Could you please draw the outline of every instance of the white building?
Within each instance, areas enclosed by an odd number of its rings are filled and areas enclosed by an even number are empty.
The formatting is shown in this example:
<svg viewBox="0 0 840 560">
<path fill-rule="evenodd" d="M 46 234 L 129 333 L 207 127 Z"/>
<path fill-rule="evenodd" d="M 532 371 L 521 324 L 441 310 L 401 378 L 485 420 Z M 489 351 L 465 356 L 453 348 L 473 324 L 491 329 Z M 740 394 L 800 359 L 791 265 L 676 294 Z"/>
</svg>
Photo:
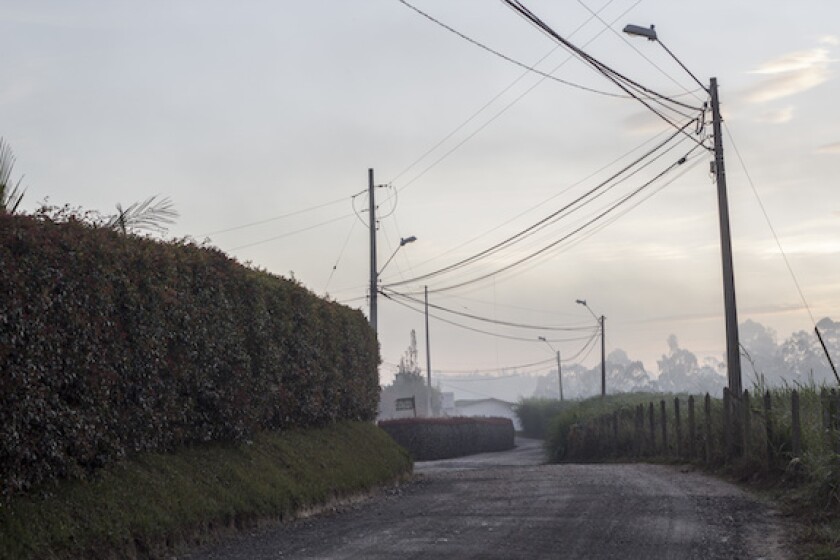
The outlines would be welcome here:
<svg viewBox="0 0 840 560">
<path fill-rule="evenodd" d="M 501 417 L 511 419 L 515 430 L 521 432 L 522 426 L 518 418 L 513 409 L 514 403 L 509 402 L 494 398 L 485 398 L 483 399 L 465 399 L 455 401 L 456 415 L 470 417 Z"/>
</svg>

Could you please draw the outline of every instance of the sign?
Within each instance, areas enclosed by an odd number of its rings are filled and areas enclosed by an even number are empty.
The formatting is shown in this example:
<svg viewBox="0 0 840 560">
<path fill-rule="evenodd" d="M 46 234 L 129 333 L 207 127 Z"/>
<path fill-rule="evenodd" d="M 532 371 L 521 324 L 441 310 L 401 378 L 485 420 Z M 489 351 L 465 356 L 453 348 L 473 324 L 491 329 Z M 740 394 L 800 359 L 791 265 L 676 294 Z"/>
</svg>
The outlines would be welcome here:
<svg viewBox="0 0 840 560">
<path fill-rule="evenodd" d="M 395 403 L 395 407 L 396 411 L 415 410 L 415 400 L 414 396 L 409 398 L 400 398 L 396 399 Z"/>
</svg>

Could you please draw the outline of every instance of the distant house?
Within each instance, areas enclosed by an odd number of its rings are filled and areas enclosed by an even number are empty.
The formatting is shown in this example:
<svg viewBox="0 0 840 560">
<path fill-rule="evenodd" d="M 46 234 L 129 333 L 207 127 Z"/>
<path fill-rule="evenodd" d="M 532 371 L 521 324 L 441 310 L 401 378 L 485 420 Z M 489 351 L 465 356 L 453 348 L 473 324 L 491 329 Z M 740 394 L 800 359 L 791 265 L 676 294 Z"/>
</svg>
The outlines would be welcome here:
<svg viewBox="0 0 840 560">
<path fill-rule="evenodd" d="M 456 415 L 460 416 L 475 417 L 496 417 L 511 418 L 515 431 L 520 431 L 522 428 L 520 421 L 513 409 L 514 403 L 494 398 L 485 398 L 483 399 L 464 399 L 455 401 Z"/>
</svg>

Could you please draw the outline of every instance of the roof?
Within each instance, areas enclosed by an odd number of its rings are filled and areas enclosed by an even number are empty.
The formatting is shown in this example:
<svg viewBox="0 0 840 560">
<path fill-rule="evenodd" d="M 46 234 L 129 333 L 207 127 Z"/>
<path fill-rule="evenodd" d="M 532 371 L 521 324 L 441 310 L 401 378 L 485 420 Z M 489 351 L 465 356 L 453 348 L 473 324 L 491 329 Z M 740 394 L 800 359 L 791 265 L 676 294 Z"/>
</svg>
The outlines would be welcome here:
<svg viewBox="0 0 840 560">
<path fill-rule="evenodd" d="M 481 399 L 461 399 L 455 401 L 455 406 L 460 407 L 469 406 L 484 403 L 494 402 L 508 406 L 513 406 L 515 403 L 494 398 L 485 398 Z"/>
</svg>

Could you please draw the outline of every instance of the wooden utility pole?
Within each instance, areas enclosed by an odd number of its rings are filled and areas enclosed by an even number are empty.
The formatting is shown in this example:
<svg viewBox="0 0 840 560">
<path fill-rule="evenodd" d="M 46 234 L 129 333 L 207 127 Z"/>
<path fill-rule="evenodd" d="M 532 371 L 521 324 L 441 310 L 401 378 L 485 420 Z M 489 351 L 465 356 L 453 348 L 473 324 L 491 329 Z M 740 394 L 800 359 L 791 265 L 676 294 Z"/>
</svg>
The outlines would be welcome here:
<svg viewBox="0 0 840 560">
<path fill-rule="evenodd" d="M 432 391 L 431 376 L 430 344 L 429 320 L 428 301 L 428 290 L 427 286 L 424 286 L 425 306 L 425 328 L 426 348 L 427 370 L 427 408 L 428 416 L 431 416 L 431 395 Z"/>
<path fill-rule="evenodd" d="M 600 318 L 601 338 L 601 359 L 602 357 L 601 379 L 602 383 L 601 394 L 602 398 L 606 396 L 606 373 L 605 350 L 605 317 L 603 314 Z"/>
<path fill-rule="evenodd" d="M 370 284 L 369 288 L 370 294 L 370 306 L 369 321 L 375 333 L 378 331 L 377 322 L 377 307 L 378 285 L 377 260 L 376 235 L 376 214 L 374 176 L 374 170 L 369 167 L 369 184 L 368 188 L 369 202 L 369 225 L 370 247 Z"/>
<path fill-rule="evenodd" d="M 561 359 L 560 352 L 558 349 L 556 352 L 556 356 L 558 372 L 559 394 L 559 400 L 562 401 L 564 400 L 563 391 L 562 375 L 561 364 Z"/>
</svg>

